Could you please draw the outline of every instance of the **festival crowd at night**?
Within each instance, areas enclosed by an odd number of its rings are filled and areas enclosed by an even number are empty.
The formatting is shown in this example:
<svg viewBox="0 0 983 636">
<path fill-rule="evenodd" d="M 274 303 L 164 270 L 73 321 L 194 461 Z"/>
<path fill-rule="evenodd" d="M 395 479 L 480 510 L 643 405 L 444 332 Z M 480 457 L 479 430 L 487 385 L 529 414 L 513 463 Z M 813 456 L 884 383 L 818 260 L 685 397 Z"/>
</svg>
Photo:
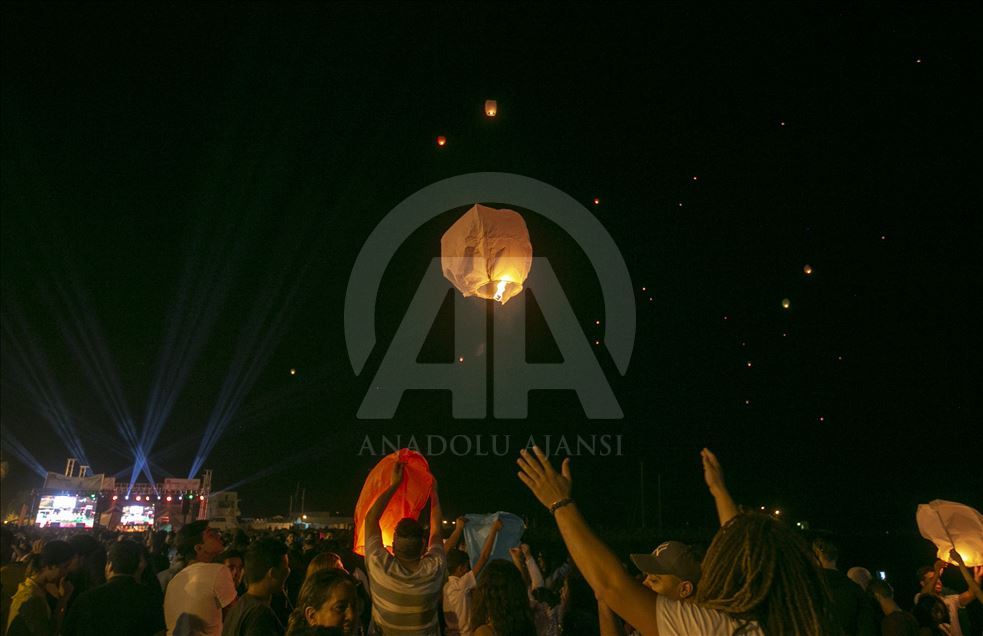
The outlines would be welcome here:
<svg viewBox="0 0 983 636">
<path fill-rule="evenodd" d="M 981 3 L 580 3 L 54 2 L 10 0 L 0 4 L 0 434 L 2 445 L 0 636 L 983 636 L 983 515 L 979 290 Z"/>
<path fill-rule="evenodd" d="M 174 532 L 149 528 L 143 533 L 3 526 L 3 625 L 8 635 L 189 634 L 237 636 L 320 634 L 448 634 L 554 636 L 564 634 L 643 635 L 734 634 L 967 635 L 980 633 L 983 564 L 970 567 L 956 550 L 910 574 L 918 589 L 913 599 L 896 597 L 892 585 L 862 566 L 841 563 L 836 537 L 821 533 L 805 533 L 772 514 L 739 506 L 727 488 L 719 459 L 708 449 L 702 449 L 703 477 L 721 526 L 707 546 L 666 540 L 649 553 L 618 554 L 594 531 L 578 509 L 570 458 L 558 466 L 536 446 L 519 452 L 518 477 L 554 518 L 559 531 L 526 544 L 524 520 L 511 513 L 460 516 L 449 525 L 441 506 L 437 481 L 424 457 L 406 448 L 384 458 L 366 481 L 356 511 L 354 530 L 294 526 L 280 531 L 224 533 L 206 519 L 189 521 Z"/>
</svg>

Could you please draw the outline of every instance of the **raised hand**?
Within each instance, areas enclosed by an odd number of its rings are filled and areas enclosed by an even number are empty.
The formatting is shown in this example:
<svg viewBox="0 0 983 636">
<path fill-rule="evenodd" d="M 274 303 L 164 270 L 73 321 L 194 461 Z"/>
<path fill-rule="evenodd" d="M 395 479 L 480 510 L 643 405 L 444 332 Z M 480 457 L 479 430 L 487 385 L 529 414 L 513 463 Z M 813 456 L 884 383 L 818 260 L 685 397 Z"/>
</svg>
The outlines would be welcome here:
<svg viewBox="0 0 983 636">
<path fill-rule="evenodd" d="M 392 487 L 399 486 L 402 482 L 404 478 L 404 464 L 401 462 L 396 462 L 393 466 L 390 479 Z M 434 482 L 434 489 L 436 486 L 436 482 Z"/>
<path fill-rule="evenodd" d="M 712 493 L 721 492 L 726 489 L 724 481 L 723 471 L 717 458 L 709 449 L 703 448 L 701 452 L 705 480 L 709 489 Z"/>
<path fill-rule="evenodd" d="M 960 554 L 954 549 L 950 549 L 949 556 L 952 561 L 958 565 L 965 566 L 965 564 Z"/>
<path fill-rule="evenodd" d="M 455 525 L 456 527 L 465 525 L 468 521 L 466 517 L 462 516 L 459 516 L 455 521 Z"/>
<path fill-rule="evenodd" d="M 552 466 L 546 455 L 537 446 L 533 446 L 533 452 L 530 453 L 524 449 L 520 451 L 520 456 L 517 462 L 522 470 L 517 475 L 544 506 L 549 508 L 559 501 L 569 498 L 572 491 L 572 481 L 569 458 L 564 459 L 559 474 Z"/>
</svg>

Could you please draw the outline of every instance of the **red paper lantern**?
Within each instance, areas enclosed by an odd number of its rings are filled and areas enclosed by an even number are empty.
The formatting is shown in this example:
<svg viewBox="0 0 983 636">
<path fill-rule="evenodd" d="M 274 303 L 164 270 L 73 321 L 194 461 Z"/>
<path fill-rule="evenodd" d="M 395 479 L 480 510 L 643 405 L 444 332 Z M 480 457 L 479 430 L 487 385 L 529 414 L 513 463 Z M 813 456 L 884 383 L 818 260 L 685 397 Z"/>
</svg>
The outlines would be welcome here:
<svg viewBox="0 0 983 636">
<path fill-rule="evenodd" d="M 399 462 L 404 464 L 404 478 L 380 519 L 383 545 L 391 548 L 395 528 L 399 521 L 408 517 L 416 520 L 429 498 L 434 479 L 430 472 L 427 460 L 418 452 L 404 448 L 383 458 L 373 469 L 366 479 L 356 505 L 354 518 L 355 530 L 354 552 L 364 556 L 365 536 L 365 518 L 369 510 L 378 497 L 389 488 L 392 469 L 394 464 Z"/>
<path fill-rule="evenodd" d="M 442 147 L 446 145 L 446 137 L 441 135 L 437 137 L 436 141 L 438 146 Z"/>
</svg>

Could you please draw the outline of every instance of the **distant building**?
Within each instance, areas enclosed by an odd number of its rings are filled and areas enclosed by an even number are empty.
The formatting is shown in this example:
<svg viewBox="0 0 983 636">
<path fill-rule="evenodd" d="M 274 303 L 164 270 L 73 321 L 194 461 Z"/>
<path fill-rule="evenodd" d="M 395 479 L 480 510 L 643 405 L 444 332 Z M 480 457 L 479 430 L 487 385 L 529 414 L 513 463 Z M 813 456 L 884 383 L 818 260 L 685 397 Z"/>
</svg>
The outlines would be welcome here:
<svg viewBox="0 0 983 636">
<path fill-rule="evenodd" d="M 319 512 L 315 511 L 298 515 L 293 518 L 279 516 L 250 520 L 249 529 L 263 531 L 284 530 L 298 528 L 309 528 L 345 530 L 351 530 L 354 526 L 354 519 L 350 517 L 345 517 L 332 512 Z"/>
<path fill-rule="evenodd" d="M 240 513 L 238 505 L 238 497 L 236 492 L 225 491 L 211 494 L 209 499 L 208 512 L 209 525 L 224 530 L 236 530 L 239 526 L 239 521 Z"/>
</svg>

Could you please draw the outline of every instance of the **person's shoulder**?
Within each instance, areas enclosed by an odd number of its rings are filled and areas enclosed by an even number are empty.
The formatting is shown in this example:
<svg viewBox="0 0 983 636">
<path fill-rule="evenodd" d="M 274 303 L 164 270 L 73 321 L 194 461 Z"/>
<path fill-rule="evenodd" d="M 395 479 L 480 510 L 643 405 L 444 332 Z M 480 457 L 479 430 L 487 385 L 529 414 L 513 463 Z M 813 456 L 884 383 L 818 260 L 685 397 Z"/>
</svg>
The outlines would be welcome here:
<svg viewBox="0 0 983 636">
<path fill-rule="evenodd" d="M 432 545 L 427 551 L 421 559 L 424 560 L 440 563 L 446 563 L 446 553 L 442 545 L 439 542 Z"/>
<path fill-rule="evenodd" d="M 181 573 L 190 571 L 189 576 L 201 578 L 216 578 L 223 577 L 223 572 L 228 574 L 231 581 L 231 572 L 223 563 L 195 563 L 186 568 Z"/>
<path fill-rule="evenodd" d="M 735 629 L 741 626 L 740 622 L 718 610 L 705 607 L 689 601 L 677 601 L 667 598 L 663 595 L 658 595 L 656 603 L 657 621 L 660 628 L 660 633 L 671 634 L 693 634 L 697 633 L 709 635 L 723 634 L 732 634 Z M 758 627 L 752 624 L 745 633 L 749 636 L 757 636 L 763 634 Z"/>
<path fill-rule="evenodd" d="M 383 558 L 389 555 L 382 542 L 381 533 L 376 533 L 372 534 L 366 534 L 364 545 L 364 557 L 367 563 L 374 558 Z"/>
</svg>

